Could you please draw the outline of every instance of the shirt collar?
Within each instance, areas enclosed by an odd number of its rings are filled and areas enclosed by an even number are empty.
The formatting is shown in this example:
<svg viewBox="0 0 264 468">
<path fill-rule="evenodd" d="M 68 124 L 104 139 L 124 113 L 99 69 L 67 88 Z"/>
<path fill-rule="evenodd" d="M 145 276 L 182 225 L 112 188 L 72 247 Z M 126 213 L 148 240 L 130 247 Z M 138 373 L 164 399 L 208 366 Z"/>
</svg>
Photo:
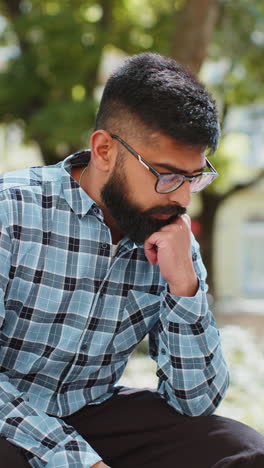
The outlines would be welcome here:
<svg viewBox="0 0 264 468">
<path fill-rule="evenodd" d="M 62 188 L 65 199 L 74 213 L 82 217 L 86 215 L 91 210 L 96 216 L 104 218 L 101 210 L 96 204 L 92 198 L 83 190 L 75 179 L 71 175 L 71 171 L 73 167 L 78 167 L 82 166 L 85 167 L 88 163 L 90 159 L 90 150 L 84 150 L 73 154 L 66 158 L 62 163 L 61 168 L 61 172 Z"/>
<path fill-rule="evenodd" d="M 63 161 L 61 166 L 62 184 L 62 188 L 65 199 L 74 213 L 83 217 L 90 212 L 99 218 L 104 223 L 104 219 L 102 211 L 92 198 L 83 190 L 75 179 L 71 175 L 71 171 L 73 167 L 79 167 L 81 166 L 85 167 L 88 163 L 90 159 L 91 150 L 82 150 L 69 156 Z M 135 243 L 126 236 L 121 240 L 121 244 L 129 249 L 138 247 L 142 247 L 142 243 Z"/>
</svg>

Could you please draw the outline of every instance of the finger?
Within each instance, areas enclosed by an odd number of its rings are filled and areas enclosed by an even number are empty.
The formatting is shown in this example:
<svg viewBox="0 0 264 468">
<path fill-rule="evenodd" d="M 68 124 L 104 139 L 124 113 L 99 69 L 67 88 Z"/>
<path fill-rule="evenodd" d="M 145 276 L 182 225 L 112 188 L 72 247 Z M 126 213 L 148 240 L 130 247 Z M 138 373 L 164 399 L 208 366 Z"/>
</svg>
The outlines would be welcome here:
<svg viewBox="0 0 264 468">
<path fill-rule="evenodd" d="M 156 244 L 147 240 L 144 244 L 144 252 L 147 259 L 151 265 L 153 265 L 157 263 L 157 248 Z"/>
<path fill-rule="evenodd" d="M 182 214 L 182 220 L 183 218 L 184 222 L 186 222 L 190 229 L 191 227 L 191 219 L 189 215 L 188 214 L 184 214 L 183 216 Z"/>
<path fill-rule="evenodd" d="M 156 245 L 157 242 L 159 237 L 159 231 L 152 233 L 146 240 L 145 238 L 144 247 L 146 250 L 151 249 L 152 249 L 154 245 Z"/>
<path fill-rule="evenodd" d="M 176 224 L 181 225 L 188 224 L 186 225 L 191 226 L 191 219 L 189 215 L 187 214 L 183 214 L 176 218 L 177 219 L 170 224 Z M 169 224 L 168 225 L 169 227 Z"/>
<path fill-rule="evenodd" d="M 157 251 L 154 246 L 153 247 L 148 249 L 144 249 L 145 255 L 150 264 L 153 265 L 157 263 Z"/>
<path fill-rule="evenodd" d="M 154 232 L 150 237 L 145 240 L 144 245 L 144 251 L 147 258 L 151 265 L 152 264 L 153 265 L 157 263 L 157 250 L 160 236 L 159 232 Z"/>
<path fill-rule="evenodd" d="M 160 229 L 160 233 L 161 232 L 171 231 L 172 228 L 175 228 L 177 230 L 181 230 L 185 228 L 187 228 L 189 232 L 191 229 L 191 220 L 189 216 L 187 215 L 182 215 L 179 217 L 171 223 L 166 225 Z"/>
</svg>

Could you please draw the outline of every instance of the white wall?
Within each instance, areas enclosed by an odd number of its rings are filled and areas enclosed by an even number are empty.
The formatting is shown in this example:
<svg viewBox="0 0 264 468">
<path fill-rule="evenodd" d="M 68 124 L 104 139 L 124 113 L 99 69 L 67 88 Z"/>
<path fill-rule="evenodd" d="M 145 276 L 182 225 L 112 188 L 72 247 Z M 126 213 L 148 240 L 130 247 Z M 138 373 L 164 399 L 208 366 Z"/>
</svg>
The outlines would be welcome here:
<svg viewBox="0 0 264 468">
<path fill-rule="evenodd" d="M 247 265 L 249 276 L 252 272 L 250 270 L 258 261 L 258 269 L 260 264 L 259 256 L 263 257 L 264 247 L 264 230 L 263 233 L 263 246 L 261 246 L 260 239 L 260 234 L 264 221 L 264 184 L 259 183 L 256 187 L 246 190 L 240 191 L 225 202 L 219 209 L 216 221 L 216 225 L 214 243 L 214 266 L 216 282 L 217 298 L 243 298 L 253 297 L 251 292 L 245 286 L 246 277 L 245 266 Z M 264 265 L 258 283 L 263 285 L 262 292 L 255 296 L 264 298 Z M 259 220 L 258 226 L 252 230 L 247 223 L 252 219 Z M 251 246 L 248 242 L 248 235 L 252 235 L 253 240 L 256 233 L 257 244 Z M 253 253 L 254 257 L 248 257 Z"/>
</svg>

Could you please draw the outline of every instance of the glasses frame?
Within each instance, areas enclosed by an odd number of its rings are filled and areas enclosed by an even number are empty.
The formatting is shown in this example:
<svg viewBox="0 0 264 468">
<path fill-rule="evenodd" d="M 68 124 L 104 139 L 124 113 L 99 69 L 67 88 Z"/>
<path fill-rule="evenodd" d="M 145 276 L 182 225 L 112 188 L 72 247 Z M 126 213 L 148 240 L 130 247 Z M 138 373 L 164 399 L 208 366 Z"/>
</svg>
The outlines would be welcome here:
<svg viewBox="0 0 264 468">
<path fill-rule="evenodd" d="M 157 180 L 155 184 L 155 192 L 163 194 L 169 193 L 176 190 L 181 187 L 185 181 L 189 181 L 190 183 L 198 177 L 205 175 L 213 175 L 216 177 L 204 187 L 205 188 L 219 175 L 213 166 L 205 156 L 205 159 L 207 168 L 211 171 L 207 172 L 202 172 L 196 175 L 191 176 L 187 176 L 180 174 L 168 172 L 169 173 L 160 173 L 155 169 L 138 153 L 127 143 L 121 138 L 118 135 L 110 133 L 110 136 L 118 141 L 138 160 L 145 168 L 151 172 L 156 176 Z M 174 188 L 174 187 L 161 192 L 157 190 L 158 183 L 163 176 L 173 175 L 177 175 L 182 178 L 182 182 Z M 197 191 L 191 191 L 192 193 L 196 193 L 204 189 Z"/>
</svg>

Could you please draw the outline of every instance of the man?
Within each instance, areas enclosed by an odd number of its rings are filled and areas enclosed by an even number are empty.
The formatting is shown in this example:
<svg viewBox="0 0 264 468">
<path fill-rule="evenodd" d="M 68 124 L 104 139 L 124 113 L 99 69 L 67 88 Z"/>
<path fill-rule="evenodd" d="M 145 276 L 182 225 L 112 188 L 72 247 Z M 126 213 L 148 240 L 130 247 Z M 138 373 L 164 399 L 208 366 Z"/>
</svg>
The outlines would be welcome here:
<svg viewBox="0 0 264 468">
<path fill-rule="evenodd" d="M 228 384 L 228 375 L 215 322 L 206 302 L 206 273 L 200 257 L 199 248 L 191 233 L 190 219 L 186 212 L 192 193 L 204 189 L 218 175 L 205 156 L 206 151 L 215 152 L 219 135 L 219 127 L 214 101 L 199 82 L 174 61 L 154 54 L 142 54 L 129 59 L 108 80 L 98 113 L 95 130 L 91 138 L 91 151 L 82 151 L 54 166 L 18 171 L 4 175 L 1 181 L 1 204 L 0 271 L 1 363 L 0 450 L 3 467 L 94 468 L 159 468 L 169 466 L 183 468 L 264 467 L 264 438 L 248 427 L 230 420 L 211 415 L 223 397 Z M 157 362 L 158 391 L 129 389 L 117 385 L 131 352 L 146 335 L 150 335 L 150 356 Z"/>
</svg>

